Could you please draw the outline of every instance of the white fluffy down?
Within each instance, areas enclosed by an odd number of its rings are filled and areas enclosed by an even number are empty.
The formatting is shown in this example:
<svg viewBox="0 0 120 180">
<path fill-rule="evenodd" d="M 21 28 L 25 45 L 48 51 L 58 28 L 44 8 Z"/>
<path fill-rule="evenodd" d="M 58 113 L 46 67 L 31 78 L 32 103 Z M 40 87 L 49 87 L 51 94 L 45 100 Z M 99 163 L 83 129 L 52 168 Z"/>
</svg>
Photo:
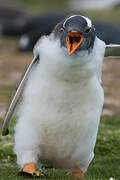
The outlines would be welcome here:
<svg viewBox="0 0 120 180">
<path fill-rule="evenodd" d="M 52 36 L 42 38 L 35 48 L 35 54 L 40 53 L 40 62 L 32 71 L 25 88 L 23 95 L 23 100 L 19 108 L 18 115 L 18 121 L 15 130 L 15 152 L 17 155 L 18 163 L 22 168 L 24 164 L 32 162 L 37 162 L 39 157 L 41 162 L 51 163 L 53 166 L 62 168 L 68 170 L 74 170 L 74 168 L 78 168 L 85 172 L 95 153 L 93 153 L 97 134 L 100 117 L 104 100 L 103 90 L 100 84 L 102 63 L 104 57 L 105 43 L 96 38 L 93 50 L 89 55 L 86 50 L 77 55 L 75 54 L 69 57 L 66 50 L 60 47 L 59 40 L 55 40 Z"/>
</svg>

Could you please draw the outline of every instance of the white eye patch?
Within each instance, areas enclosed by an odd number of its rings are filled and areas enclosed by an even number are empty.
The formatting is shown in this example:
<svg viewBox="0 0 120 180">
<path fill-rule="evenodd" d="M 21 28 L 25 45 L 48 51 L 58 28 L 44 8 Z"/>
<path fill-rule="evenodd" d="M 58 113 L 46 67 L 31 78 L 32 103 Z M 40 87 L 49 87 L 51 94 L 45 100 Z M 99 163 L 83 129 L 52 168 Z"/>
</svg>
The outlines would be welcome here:
<svg viewBox="0 0 120 180">
<path fill-rule="evenodd" d="M 66 22 L 70 19 L 77 16 L 81 16 L 82 17 L 86 20 L 88 27 L 92 27 L 92 24 L 91 20 L 87 17 L 80 15 L 73 15 L 69 17 L 68 17 L 63 24 L 63 27 L 65 27 Z"/>
</svg>

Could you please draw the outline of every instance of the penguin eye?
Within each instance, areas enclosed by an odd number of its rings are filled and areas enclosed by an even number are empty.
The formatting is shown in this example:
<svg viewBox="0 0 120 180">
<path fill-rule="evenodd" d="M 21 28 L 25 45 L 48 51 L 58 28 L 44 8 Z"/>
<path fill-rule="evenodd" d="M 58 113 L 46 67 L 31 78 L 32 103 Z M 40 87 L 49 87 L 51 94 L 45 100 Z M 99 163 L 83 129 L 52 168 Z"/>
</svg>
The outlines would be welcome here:
<svg viewBox="0 0 120 180">
<path fill-rule="evenodd" d="M 92 29 L 88 27 L 85 29 L 85 33 L 88 34 L 91 30 Z"/>
<path fill-rule="evenodd" d="M 58 31 L 63 32 L 66 30 L 63 28 L 64 27 L 60 28 L 60 30 Z"/>
</svg>

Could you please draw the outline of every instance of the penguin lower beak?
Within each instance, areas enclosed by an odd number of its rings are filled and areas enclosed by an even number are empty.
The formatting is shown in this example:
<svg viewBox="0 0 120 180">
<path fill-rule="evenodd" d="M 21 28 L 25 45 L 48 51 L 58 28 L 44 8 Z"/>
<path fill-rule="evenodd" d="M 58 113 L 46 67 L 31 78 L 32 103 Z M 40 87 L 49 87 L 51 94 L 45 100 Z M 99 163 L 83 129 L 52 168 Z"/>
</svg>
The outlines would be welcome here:
<svg viewBox="0 0 120 180">
<path fill-rule="evenodd" d="M 75 31 L 74 30 L 72 31 L 71 32 L 67 34 L 66 42 L 67 44 L 68 54 L 69 56 L 73 54 L 83 41 L 84 39 L 83 34 L 79 33 L 81 32 Z"/>
</svg>

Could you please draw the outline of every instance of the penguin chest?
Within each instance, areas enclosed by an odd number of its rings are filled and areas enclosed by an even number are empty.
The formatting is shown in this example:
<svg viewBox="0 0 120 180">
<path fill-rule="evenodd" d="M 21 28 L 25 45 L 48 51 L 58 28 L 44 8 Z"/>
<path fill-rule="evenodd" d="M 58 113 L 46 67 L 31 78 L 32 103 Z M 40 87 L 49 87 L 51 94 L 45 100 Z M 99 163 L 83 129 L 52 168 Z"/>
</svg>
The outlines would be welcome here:
<svg viewBox="0 0 120 180">
<path fill-rule="evenodd" d="M 99 122 L 102 105 L 102 100 L 98 97 L 102 95 L 102 90 L 98 91 L 98 89 L 89 87 L 91 89 L 88 94 L 88 87 L 81 90 L 74 90 L 72 89 L 60 91 L 60 89 L 56 90 L 57 89 L 47 91 L 47 97 L 42 95 L 41 98 L 44 98 L 44 104 L 42 104 L 42 108 L 39 112 L 39 116 L 40 118 L 37 123 L 37 127 L 39 127 L 38 133 L 40 134 L 42 154 L 42 158 L 53 163 L 57 164 L 59 162 L 72 160 L 70 161 L 72 162 L 79 157 L 79 158 L 84 159 L 85 156 L 89 156 L 92 151 L 93 151 L 96 139 L 97 130 Z"/>
</svg>

